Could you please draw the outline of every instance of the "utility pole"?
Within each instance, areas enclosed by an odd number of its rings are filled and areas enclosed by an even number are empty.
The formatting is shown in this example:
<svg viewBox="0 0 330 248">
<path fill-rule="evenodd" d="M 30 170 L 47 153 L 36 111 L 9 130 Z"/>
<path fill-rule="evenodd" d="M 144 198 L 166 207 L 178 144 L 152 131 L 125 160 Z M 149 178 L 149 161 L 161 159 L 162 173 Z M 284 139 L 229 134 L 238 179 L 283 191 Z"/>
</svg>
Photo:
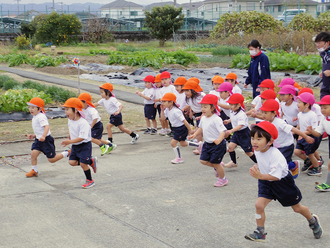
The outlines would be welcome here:
<svg viewBox="0 0 330 248">
<path fill-rule="evenodd" d="M 56 3 L 61 5 L 61 11 L 63 14 L 63 4 L 65 3 L 61 2 Z"/>
<path fill-rule="evenodd" d="M 55 4 L 54 0 L 53 1 L 53 11 L 55 11 Z"/>
<path fill-rule="evenodd" d="M 15 0 L 13 1 L 17 2 L 18 12 L 17 17 L 19 14 L 19 2 L 22 0 Z"/>
</svg>

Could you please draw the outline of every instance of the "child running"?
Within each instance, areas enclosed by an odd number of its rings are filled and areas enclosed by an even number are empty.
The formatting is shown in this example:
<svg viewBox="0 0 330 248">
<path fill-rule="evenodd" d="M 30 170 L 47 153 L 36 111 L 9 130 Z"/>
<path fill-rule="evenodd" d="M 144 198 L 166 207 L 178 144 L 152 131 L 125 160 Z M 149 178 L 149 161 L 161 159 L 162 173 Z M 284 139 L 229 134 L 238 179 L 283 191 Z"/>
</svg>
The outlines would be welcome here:
<svg viewBox="0 0 330 248">
<path fill-rule="evenodd" d="M 122 120 L 122 116 L 121 111 L 123 107 L 123 105 L 116 99 L 114 94 L 113 93 L 113 87 L 111 83 L 106 83 L 99 87 L 100 89 L 100 93 L 102 98 L 99 102 L 94 104 L 96 106 L 94 107 L 100 106 L 104 106 L 107 112 L 109 113 L 110 117 L 110 121 L 107 125 L 106 127 L 108 132 L 108 140 L 112 143 L 113 143 L 112 132 L 111 128 L 114 126 L 118 127 L 121 131 L 126 133 L 132 137 L 132 141 L 130 143 L 134 145 L 139 138 L 139 134 L 136 134 L 124 126 Z"/>
<path fill-rule="evenodd" d="M 322 229 L 318 218 L 315 214 L 311 214 L 310 210 L 307 207 L 300 204 L 302 197 L 301 193 L 298 187 L 296 186 L 291 174 L 289 173 L 285 158 L 277 148 L 273 147 L 273 142 L 277 139 L 278 135 L 276 127 L 269 122 L 263 121 L 253 126 L 251 132 L 251 140 L 258 162 L 259 163 L 250 168 L 250 175 L 257 179 L 258 179 L 258 198 L 255 204 L 256 210 L 255 219 L 256 217 L 257 228 L 253 233 L 245 236 L 246 239 L 254 241 L 265 241 L 266 236 L 265 227 L 265 207 L 273 200 L 277 200 L 285 207 L 291 206 L 295 213 L 299 213 L 307 219 L 309 226 L 313 232 L 314 238 L 319 239 L 322 235 Z"/>
<path fill-rule="evenodd" d="M 147 126 L 147 128 L 144 133 L 145 134 L 149 134 L 153 135 L 157 134 L 157 122 L 155 118 L 156 118 L 156 108 L 154 107 L 155 89 L 153 86 L 155 79 L 152 75 L 147 75 L 143 80 L 145 83 L 145 88 L 142 92 L 136 91 L 136 92 L 139 96 L 144 98 L 144 113 Z M 151 126 L 150 120 L 152 121 L 153 127 L 152 129 Z"/>
<path fill-rule="evenodd" d="M 276 94 L 273 90 L 269 89 L 264 91 L 259 95 L 261 99 L 261 104 L 263 105 L 265 101 L 271 99 L 275 100 L 276 98 Z M 257 111 L 253 110 L 251 113 L 251 117 L 258 118 L 264 120 L 263 117 L 262 112 L 259 107 L 259 110 Z"/>
<path fill-rule="evenodd" d="M 164 133 L 165 121 L 164 123 L 161 119 L 161 101 L 162 95 L 161 90 L 163 86 L 161 82 L 160 75 L 162 74 L 157 74 L 155 78 L 154 86 L 155 85 L 156 86 L 155 91 L 154 107 L 155 107 L 159 115 L 159 119 L 162 128 L 160 132 Z"/>
<path fill-rule="evenodd" d="M 183 147 L 190 145 L 194 146 L 198 146 L 200 145 L 192 142 L 186 142 L 186 138 L 188 134 L 192 134 L 193 132 L 190 126 L 186 120 L 182 112 L 176 104 L 176 97 L 174 93 L 169 92 L 164 95 L 162 99 L 161 112 L 161 119 L 165 120 L 167 117 L 172 124 L 173 131 L 174 133 L 173 137 L 171 141 L 171 145 L 175 154 L 176 158 L 170 161 L 174 164 L 184 163 L 180 150 L 177 144 L 179 143 Z"/>
<path fill-rule="evenodd" d="M 226 137 L 234 133 L 228 146 L 228 149 L 231 160 L 229 163 L 222 165 L 229 168 L 237 167 L 237 164 L 235 148 L 239 145 L 250 158 L 254 163 L 257 163 L 254 153 L 252 151 L 251 140 L 249 139 L 250 131 L 249 127 L 248 118 L 245 113 L 244 98 L 241 94 L 237 93 L 231 95 L 227 102 L 229 103 L 231 110 L 230 115 L 230 119 L 224 121 L 224 125 L 225 124 L 231 123 L 233 127 L 232 129 L 226 131 Z"/>
<path fill-rule="evenodd" d="M 279 105 L 277 101 L 273 99 L 268 99 L 270 100 L 266 100 L 260 109 L 262 111 L 263 119 L 271 123 L 276 127 L 278 131 L 278 136 L 276 140 L 275 138 L 274 144 L 276 141 L 276 147 L 283 155 L 286 159 L 288 165 L 288 169 L 290 170 L 293 177 L 295 180 L 299 176 L 300 170 L 300 165 L 299 161 L 292 161 L 292 157 L 294 150 L 294 138 L 292 133 L 299 135 L 305 139 L 308 144 L 312 144 L 314 141 L 314 139 L 310 137 L 303 132 L 298 129 L 287 123 L 282 119 L 278 117 Z"/>
<path fill-rule="evenodd" d="M 177 100 L 176 100 L 178 104 L 180 109 L 183 109 L 185 107 L 186 103 L 186 96 L 183 90 L 184 85 L 187 81 L 188 80 L 184 77 L 178 77 L 175 81 L 173 85 L 174 85 L 176 90 L 175 94 L 177 98 Z"/>
<path fill-rule="evenodd" d="M 325 118 L 322 120 L 320 124 L 315 130 L 310 125 L 307 129 L 313 136 L 317 137 L 321 137 L 324 132 L 326 132 L 329 136 L 330 134 L 330 95 L 326 95 L 317 104 L 321 105 L 321 111 Z M 315 186 L 316 190 L 326 192 L 330 192 L 330 162 L 329 160 L 328 166 L 328 170 L 326 182 Z M 330 141 L 329 143 L 329 149 L 330 147 Z"/>
<path fill-rule="evenodd" d="M 92 178 L 91 173 L 89 166 L 91 166 L 95 174 L 97 170 L 97 157 L 92 158 L 91 131 L 90 125 L 88 123 L 84 118 L 84 115 L 82 110 L 83 106 L 82 102 L 77 98 L 69 98 L 62 107 L 65 107 L 65 113 L 68 118 L 69 133 L 70 133 L 68 140 L 63 140 L 60 145 L 66 146 L 71 144 L 72 148 L 71 153 L 69 159 L 69 165 L 74 166 L 80 165 L 83 170 L 86 177 L 86 183 L 82 185 L 82 188 L 86 189 L 94 186 L 96 184 Z"/>
<path fill-rule="evenodd" d="M 222 121 L 230 119 L 230 107 L 228 101 L 229 97 L 234 93 L 232 92 L 233 88 L 232 84 L 228 82 L 224 82 L 219 86 L 218 91 L 220 95 L 218 103 L 218 105 L 220 108 L 220 116 L 222 120 Z M 232 129 L 232 125 L 233 124 L 229 123 L 224 126 L 228 129 L 226 130 L 228 130 Z"/>
<path fill-rule="evenodd" d="M 95 108 L 91 101 L 92 99 L 91 95 L 88 93 L 81 93 L 78 98 L 82 101 L 83 105 L 83 112 L 86 118 L 85 118 L 91 128 L 91 139 L 92 143 L 96 144 L 100 147 L 101 151 L 101 156 L 102 156 L 111 152 L 112 150 L 116 149 L 117 145 L 113 144 L 109 141 L 102 139 L 103 131 L 103 123 L 101 122 L 101 118 L 98 112 Z"/>
<path fill-rule="evenodd" d="M 280 105 L 281 109 L 281 118 L 287 122 L 289 124 L 297 128 L 298 122 L 299 121 L 295 119 L 297 118 L 299 111 L 296 99 L 296 90 L 294 86 L 292 85 L 285 85 L 280 89 L 279 94 L 281 101 Z"/>
<path fill-rule="evenodd" d="M 208 93 L 211 94 L 215 95 L 219 98 L 220 98 L 220 94 L 219 94 L 218 90 L 221 84 L 224 83 L 224 79 L 220 76 L 217 75 L 212 78 L 212 86 L 213 90 L 212 90 Z"/>
<path fill-rule="evenodd" d="M 51 136 L 50 127 L 44 108 L 44 102 L 40 97 L 35 97 L 30 100 L 27 104 L 30 112 L 33 116 L 32 121 L 32 126 L 34 133 L 29 135 L 29 139 L 35 139 L 32 145 L 31 150 L 32 150 L 31 155 L 31 164 L 32 168 L 30 172 L 26 173 L 26 177 L 38 177 L 37 159 L 41 152 L 45 154 L 48 159 L 49 163 L 54 163 L 65 157 L 68 157 L 71 151 L 65 151 L 59 154 L 56 154 L 55 149 L 54 138 Z"/>
<path fill-rule="evenodd" d="M 202 111 L 203 115 L 200 121 L 199 128 L 194 134 L 189 137 L 189 139 L 193 139 L 202 132 L 205 141 L 202 147 L 202 150 L 200 158 L 200 162 L 204 165 L 206 165 L 214 168 L 216 173 L 216 177 L 219 177 L 217 182 L 213 185 L 216 187 L 220 187 L 224 186 L 228 184 L 228 180 L 225 176 L 225 172 L 223 167 L 221 166 L 221 162 L 226 152 L 226 142 L 224 138 L 226 129 L 222 121 L 218 116 L 219 109 L 217 105 L 218 99 L 215 95 L 211 94 L 205 95 L 200 103 L 202 106 Z"/>
<path fill-rule="evenodd" d="M 225 78 L 225 82 L 228 82 L 232 84 L 233 88 L 232 92 L 235 93 L 237 93 L 242 94 L 242 90 L 239 88 L 237 79 L 237 75 L 234 73 L 228 73 Z"/>
</svg>

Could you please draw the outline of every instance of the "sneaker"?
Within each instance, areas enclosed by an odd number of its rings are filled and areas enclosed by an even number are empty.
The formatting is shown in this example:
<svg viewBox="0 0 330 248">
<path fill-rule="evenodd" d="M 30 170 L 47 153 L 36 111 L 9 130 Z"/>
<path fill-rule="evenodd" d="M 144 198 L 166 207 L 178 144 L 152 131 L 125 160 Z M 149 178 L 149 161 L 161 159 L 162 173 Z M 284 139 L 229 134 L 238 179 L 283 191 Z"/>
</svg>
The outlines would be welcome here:
<svg viewBox="0 0 330 248">
<path fill-rule="evenodd" d="M 68 157 L 70 157 L 71 153 L 71 149 L 69 150 L 64 150 L 67 152 L 68 152 L 67 158 Z"/>
<path fill-rule="evenodd" d="M 300 162 L 298 161 L 293 161 L 295 164 L 296 165 L 295 168 L 291 169 L 291 173 L 294 179 L 295 179 L 299 176 L 300 172 Z"/>
<path fill-rule="evenodd" d="M 328 135 L 325 131 L 322 136 L 322 140 L 327 140 L 328 139 Z"/>
<path fill-rule="evenodd" d="M 322 175 L 321 167 L 317 167 L 317 168 L 314 167 L 308 171 L 307 174 L 307 175 L 312 176 L 317 176 Z"/>
<path fill-rule="evenodd" d="M 172 131 L 171 130 L 166 128 L 165 130 L 166 134 L 168 134 Z"/>
<path fill-rule="evenodd" d="M 304 161 L 304 165 L 301 170 L 301 171 L 305 171 L 311 168 L 312 166 L 313 168 L 312 163 L 313 162 L 305 163 Z"/>
<path fill-rule="evenodd" d="M 148 128 L 144 131 L 144 134 L 151 134 L 151 130 L 152 129 Z"/>
<path fill-rule="evenodd" d="M 129 143 L 134 144 L 136 143 L 136 142 L 139 138 L 140 137 L 139 134 L 135 134 L 137 135 L 131 139 L 133 140 Z"/>
<path fill-rule="evenodd" d="M 245 235 L 245 238 L 249 240 L 263 242 L 265 241 L 265 236 L 266 238 L 267 233 L 261 234 L 259 230 L 257 229 L 251 234 Z"/>
<path fill-rule="evenodd" d="M 111 144 L 113 145 L 109 146 L 109 148 L 106 153 L 107 154 L 116 149 L 117 147 L 117 145 L 115 144 Z"/>
<path fill-rule="evenodd" d="M 218 181 L 213 185 L 216 187 L 222 187 L 228 184 L 228 182 L 227 178 L 224 179 L 218 178 Z"/>
<path fill-rule="evenodd" d="M 330 186 L 325 183 L 321 183 L 323 184 L 320 184 L 314 187 L 319 191 L 326 192 L 330 192 Z"/>
<path fill-rule="evenodd" d="M 107 153 L 107 152 L 110 147 L 109 145 L 104 145 L 100 147 L 101 151 L 101 156 L 102 156 Z"/>
<path fill-rule="evenodd" d="M 166 129 L 161 129 L 161 132 L 160 130 L 159 135 L 162 135 L 163 136 L 167 134 L 168 133 L 164 130 Z"/>
<path fill-rule="evenodd" d="M 97 170 L 97 157 L 93 157 L 95 158 L 92 158 L 92 164 L 89 166 L 92 167 L 92 168 L 95 174 Z"/>
<path fill-rule="evenodd" d="M 203 145 L 203 142 L 201 141 L 197 144 L 199 144 L 198 148 L 197 148 L 200 154 L 201 154 Z"/>
<path fill-rule="evenodd" d="M 231 161 L 228 163 L 223 165 L 224 167 L 229 168 L 233 168 L 237 167 L 237 163 L 236 165 L 233 161 Z"/>
<path fill-rule="evenodd" d="M 150 134 L 152 135 L 156 135 L 157 133 L 157 129 L 153 129 L 155 128 L 152 129 Z"/>
<path fill-rule="evenodd" d="M 91 188 L 91 187 L 95 186 L 94 180 L 90 180 L 86 179 L 86 183 L 82 185 L 82 188 L 87 189 L 87 188 Z"/>
<path fill-rule="evenodd" d="M 318 239 L 322 236 L 322 227 L 321 227 L 319 219 L 317 215 L 313 214 L 312 215 L 316 220 L 314 224 L 310 224 L 309 226 L 313 231 L 314 236 L 317 240 Z"/>
<path fill-rule="evenodd" d="M 26 177 L 37 177 L 38 176 L 38 172 L 36 172 L 32 169 L 30 172 L 26 173 Z"/>
<path fill-rule="evenodd" d="M 171 163 L 174 164 L 179 164 L 184 162 L 183 159 L 183 158 L 176 157 L 175 159 L 171 160 Z"/>
<path fill-rule="evenodd" d="M 165 135 L 167 136 L 165 137 L 173 137 L 174 136 L 174 132 L 172 131 L 171 131 Z"/>
<path fill-rule="evenodd" d="M 320 160 L 318 160 L 318 163 L 319 167 L 322 167 L 323 163 L 324 165 L 324 161 L 322 157 L 323 156 L 320 156 Z"/>
<path fill-rule="evenodd" d="M 200 155 L 200 152 L 197 147 L 193 152 L 195 155 Z"/>
</svg>

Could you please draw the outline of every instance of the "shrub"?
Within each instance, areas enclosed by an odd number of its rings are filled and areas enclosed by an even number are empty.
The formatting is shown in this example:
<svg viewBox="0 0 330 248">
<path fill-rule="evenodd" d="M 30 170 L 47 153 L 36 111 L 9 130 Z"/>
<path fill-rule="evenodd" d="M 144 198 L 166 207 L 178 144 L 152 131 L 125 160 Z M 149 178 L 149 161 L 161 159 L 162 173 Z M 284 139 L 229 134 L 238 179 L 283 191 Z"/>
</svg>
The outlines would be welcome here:
<svg viewBox="0 0 330 248">
<path fill-rule="evenodd" d="M 321 31 L 325 31 L 325 30 L 329 31 L 330 29 L 330 11 L 326 11 L 328 12 L 321 13 L 316 20 L 316 30 Z"/>
<path fill-rule="evenodd" d="M 294 16 L 293 20 L 289 23 L 288 28 L 299 31 L 306 30 L 311 32 L 315 32 L 314 31 L 316 27 L 316 22 L 315 17 L 314 19 L 312 15 L 305 13 L 301 13 L 295 16 Z"/>
<path fill-rule="evenodd" d="M 24 33 L 23 35 L 21 35 L 15 38 L 15 42 L 19 49 L 28 49 L 29 45 L 30 47 L 30 42 L 28 38 L 27 38 Z"/>
<path fill-rule="evenodd" d="M 229 56 L 243 53 L 244 54 L 249 54 L 249 50 L 246 48 L 242 48 L 238 46 L 218 46 L 218 47 L 212 50 L 212 54 L 215 55 Z"/>
</svg>

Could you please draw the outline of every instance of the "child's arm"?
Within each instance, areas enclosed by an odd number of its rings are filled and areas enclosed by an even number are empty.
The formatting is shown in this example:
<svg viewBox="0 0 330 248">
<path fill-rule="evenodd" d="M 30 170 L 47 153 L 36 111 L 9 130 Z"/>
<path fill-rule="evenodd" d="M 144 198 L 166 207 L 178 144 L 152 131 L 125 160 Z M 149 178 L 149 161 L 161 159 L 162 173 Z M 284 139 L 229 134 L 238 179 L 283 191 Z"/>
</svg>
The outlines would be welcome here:
<svg viewBox="0 0 330 248">
<path fill-rule="evenodd" d="M 143 94 L 141 93 L 143 92 L 136 91 L 136 95 L 137 94 L 147 100 L 151 100 L 151 98 Z"/>
<path fill-rule="evenodd" d="M 101 105 L 97 102 L 92 104 L 96 107 Z"/>
<path fill-rule="evenodd" d="M 263 119 L 262 113 L 261 113 L 258 111 L 252 111 L 251 116 L 252 117 L 256 118 Z"/>
<path fill-rule="evenodd" d="M 251 114 L 254 110 L 256 105 L 252 105 L 251 103 L 251 109 L 245 113 L 247 114 L 245 115 L 251 115 Z"/>
<path fill-rule="evenodd" d="M 160 116 L 161 121 L 165 121 L 166 119 L 164 112 L 164 107 L 161 103 L 160 107 L 161 105 L 161 118 Z"/>
<path fill-rule="evenodd" d="M 188 130 L 188 134 L 190 134 L 194 133 L 189 124 L 185 119 L 183 122 L 185 126 L 186 126 Z"/>
<path fill-rule="evenodd" d="M 218 138 L 219 139 L 214 140 L 213 142 L 217 145 L 219 145 L 223 140 L 225 136 L 225 132 L 221 132 Z"/>
<path fill-rule="evenodd" d="M 294 133 L 297 134 L 302 137 L 307 141 L 307 143 L 311 144 L 314 143 L 314 139 L 306 134 L 311 133 L 307 128 L 308 133 L 303 132 L 298 129 L 294 127 L 290 130 Z"/>
<path fill-rule="evenodd" d="M 77 143 L 78 143 L 84 140 L 84 138 L 80 138 L 78 137 L 72 140 L 68 139 L 70 140 L 63 140 L 61 143 L 61 145 L 65 147 L 66 146 L 70 144 Z"/>
<path fill-rule="evenodd" d="M 229 110 L 230 108 L 231 107 L 227 104 L 219 103 L 218 101 L 218 106 L 219 106 L 224 109 Z"/>
<path fill-rule="evenodd" d="M 118 111 L 117 111 L 112 115 L 118 115 L 121 111 L 123 109 L 123 105 L 121 104 L 119 107 Z"/>
<path fill-rule="evenodd" d="M 227 124 L 231 123 L 231 119 L 226 119 L 228 120 L 224 120 L 223 123 L 227 125 Z"/>
<path fill-rule="evenodd" d="M 320 137 L 322 134 L 318 132 L 314 129 L 313 130 L 312 126 L 308 126 L 307 129 L 308 132 L 311 132 L 309 133 L 316 137 Z"/>
<path fill-rule="evenodd" d="M 93 119 L 93 121 L 91 125 L 91 128 L 93 128 L 93 127 L 97 122 L 98 118 L 94 118 L 96 119 Z"/>
<path fill-rule="evenodd" d="M 240 125 L 236 126 L 236 127 L 226 131 L 226 135 L 229 135 L 239 130 L 243 127 L 243 125 Z"/>
<path fill-rule="evenodd" d="M 258 165 L 256 164 L 254 164 L 253 167 L 250 168 L 250 175 L 257 179 L 262 180 L 266 180 L 279 181 L 280 179 L 276 177 L 272 176 L 268 174 L 261 174 L 260 170 L 258 169 Z"/>
<path fill-rule="evenodd" d="M 188 136 L 188 139 L 195 139 L 196 136 L 201 135 L 203 131 L 202 128 L 198 128 L 194 133 L 193 135 Z"/>
<path fill-rule="evenodd" d="M 39 141 L 43 142 L 44 140 L 45 142 L 45 139 L 50 129 L 50 126 L 49 125 L 45 125 L 44 128 L 44 130 L 43 134 L 39 139 Z"/>
</svg>

